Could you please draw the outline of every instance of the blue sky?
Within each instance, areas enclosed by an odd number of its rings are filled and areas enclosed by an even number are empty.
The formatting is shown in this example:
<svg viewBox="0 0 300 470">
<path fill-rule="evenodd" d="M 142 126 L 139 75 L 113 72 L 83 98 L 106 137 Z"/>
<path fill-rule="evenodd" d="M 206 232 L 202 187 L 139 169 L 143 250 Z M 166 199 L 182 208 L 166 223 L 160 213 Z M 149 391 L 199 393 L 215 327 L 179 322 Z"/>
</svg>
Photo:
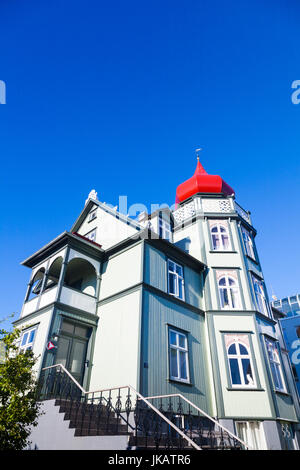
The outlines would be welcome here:
<svg viewBox="0 0 300 470">
<path fill-rule="evenodd" d="M 221 175 L 236 191 L 237 201 L 252 212 L 253 223 L 258 232 L 256 241 L 268 289 L 281 297 L 299 292 L 299 195 L 300 105 L 291 103 L 292 82 L 300 78 L 299 44 L 300 40 L 300 2 L 290 0 L 196 1 L 159 0 L 145 2 L 128 0 L 104 2 L 100 0 L 28 1 L 2 0 L 0 7 L 0 38 L 1 48 L 0 79 L 6 83 L 7 103 L 0 106 L 1 206 L 0 238 L 1 260 L 1 290 L 0 319 L 20 311 L 30 273 L 20 262 L 73 224 L 82 209 L 89 190 L 96 188 L 100 200 L 116 205 L 119 195 L 127 195 L 129 204 L 174 203 L 176 186 L 193 174 L 196 163 L 194 149 L 200 146 L 204 148 L 200 159 L 209 173 Z"/>
</svg>

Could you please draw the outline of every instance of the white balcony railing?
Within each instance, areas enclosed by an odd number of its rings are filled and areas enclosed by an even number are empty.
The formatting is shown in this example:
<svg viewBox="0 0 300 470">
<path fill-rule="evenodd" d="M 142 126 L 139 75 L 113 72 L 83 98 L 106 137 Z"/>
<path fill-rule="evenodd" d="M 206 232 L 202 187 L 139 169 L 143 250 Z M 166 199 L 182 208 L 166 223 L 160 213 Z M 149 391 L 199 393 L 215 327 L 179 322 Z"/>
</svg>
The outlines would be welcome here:
<svg viewBox="0 0 300 470">
<path fill-rule="evenodd" d="M 185 221 L 193 217 L 198 213 L 210 213 L 223 214 L 236 213 L 250 224 L 251 222 L 250 213 L 242 208 L 242 207 L 231 198 L 227 199 L 211 198 L 203 198 L 197 197 L 192 200 L 181 206 L 173 212 L 174 219 L 177 224 L 181 224 Z"/>
<path fill-rule="evenodd" d="M 63 286 L 59 300 L 63 304 L 69 305 L 87 312 L 95 314 L 96 312 L 96 298 L 90 295 L 81 292 L 69 287 Z"/>
</svg>

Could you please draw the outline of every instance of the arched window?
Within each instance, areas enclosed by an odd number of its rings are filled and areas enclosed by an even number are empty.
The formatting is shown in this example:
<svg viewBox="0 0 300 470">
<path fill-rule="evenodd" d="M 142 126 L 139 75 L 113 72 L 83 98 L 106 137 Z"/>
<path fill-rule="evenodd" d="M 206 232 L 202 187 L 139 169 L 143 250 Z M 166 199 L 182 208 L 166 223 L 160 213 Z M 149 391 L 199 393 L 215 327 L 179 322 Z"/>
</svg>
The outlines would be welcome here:
<svg viewBox="0 0 300 470">
<path fill-rule="evenodd" d="M 231 344 L 227 347 L 227 353 L 229 364 L 231 379 L 232 386 L 245 386 L 254 387 L 254 382 L 251 364 L 251 359 L 249 351 L 247 346 L 241 342 L 236 340 Z"/>
<path fill-rule="evenodd" d="M 225 274 L 219 279 L 218 284 L 221 306 L 222 309 L 235 309 L 240 308 L 241 304 L 240 303 L 240 297 L 238 285 L 236 280 L 232 277 L 226 274 Z"/>
<path fill-rule="evenodd" d="M 218 223 L 211 227 L 211 235 L 213 250 L 218 251 L 227 251 L 231 249 L 229 237 L 227 228 L 224 224 Z"/>
</svg>

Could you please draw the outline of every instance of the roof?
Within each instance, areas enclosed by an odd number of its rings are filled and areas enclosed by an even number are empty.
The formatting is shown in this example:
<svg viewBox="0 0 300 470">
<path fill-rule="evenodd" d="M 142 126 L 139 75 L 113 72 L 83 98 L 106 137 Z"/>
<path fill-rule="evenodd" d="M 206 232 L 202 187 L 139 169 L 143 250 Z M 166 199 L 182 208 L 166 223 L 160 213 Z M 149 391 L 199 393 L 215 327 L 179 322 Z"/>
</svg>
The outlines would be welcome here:
<svg viewBox="0 0 300 470">
<path fill-rule="evenodd" d="M 226 196 L 230 196 L 235 194 L 234 190 L 218 175 L 209 175 L 198 160 L 197 166 L 194 175 L 190 178 L 178 186 L 176 192 L 176 202 L 177 204 L 186 200 L 194 195 L 198 193 L 223 194 Z"/>
<path fill-rule="evenodd" d="M 54 253 L 68 244 L 68 243 L 79 250 L 87 252 L 87 253 L 98 257 L 103 255 L 104 251 L 101 246 L 85 237 L 79 236 L 76 234 L 65 231 L 57 237 L 22 262 L 20 264 L 31 268 L 43 261 L 46 257 L 50 256 Z"/>
</svg>

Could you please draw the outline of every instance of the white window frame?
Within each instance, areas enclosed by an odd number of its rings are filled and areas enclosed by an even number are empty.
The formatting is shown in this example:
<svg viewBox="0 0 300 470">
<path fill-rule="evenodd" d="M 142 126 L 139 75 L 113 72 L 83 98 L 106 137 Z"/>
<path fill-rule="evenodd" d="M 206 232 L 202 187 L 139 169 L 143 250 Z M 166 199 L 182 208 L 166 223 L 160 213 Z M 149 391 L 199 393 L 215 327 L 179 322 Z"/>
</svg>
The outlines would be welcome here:
<svg viewBox="0 0 300 470">
<path fill-rule="evenodd" d="M 241 228 L 242 232 L 242 236 L 245 250 L 246 255 L 248 255 L 251 259 L 256 260 L 255 252 L 252 237 L 250 233 L 246 228 L 242 226 Z"/>
<path fill-rule="evenodd" d="M 173 380 L 185 383 L 190 383 L 189 360 L 188 341 L 188 337 L 186 333 L 177 330 L 173 328 L 169 327 L 168 337 L 169 345 L 169 375 L 171 380 Z M 176 353 L 177 376 L 172 375 L 172 356 L 171 352 L 173 349 Z M 186 373 L 187 377 L 185 378 L 181 376 L 180 357 L 183 353 L 185 360 Z M 171 343 L 171 335 L 172 333 L 176 335 L 176 344 Z M 184 338 L 184 346 L 180 346 L 180 342 L 179 340 L 180 336 Z"/>
<path fill-rule="evenodd" d="M 245 388 L 249 389 L 252 388 L 256 388 L 256 384 L 254 372 L 253 363 L 250 350 L 248 346 L 238 337 L 233 338 L 229 344 L 226 349 L 227 358 L 230 375 L 231 383 L 231 388 Z M 236 359 L 238 364 L 239 375 L 241 380 L 241 384 L 234 384 L 233 382 L 231 368 L 230 363 L 230 359 Z M 246 383 L 247 376 L 245 377 L 242 360 L 245 359 L 249 359 L 250 367 L 251 367 L 252 377 L 253 377 L 252 382 Z M 234 343 L 237 351 L 235 354 L 229 354 L 229 349 Z M 240 344 L 247 350 L 247 354 L 241 354 L 240 349 Z"/>
<path fill-rule="evenodd" d="M 269 317 L 270 315 L 268 307 L 267 299 L 266 299 L 264 287 L 262 281 L 257 278 L 256 276 L 252 275 L 252 279 L 254 292 L 256 301 L 257 308 L 259 312 Z"/>
<path fill-rule="evenodd" d="M 171 241 L 172 233 L 171 229 L 171 225 L 167 222 L 161 217 L 158 217 L 158 232 L 160 237 L 169 241 Z"/>
<path fill-rule="evenodd" d="M 267 450 L 267 447 L 263 427 L 261 422 L 256 420 L 248 421 L 240 420 L 235 422 L 237 435 L 241 439 L 247 444 L 248 444 L 251 449 L 258 450 Z"/>
<path fill-rule="evenodd" d="M 221 275 L 220 276 L 217 281 L 218 285 L 218 289 L 220 301 L 220 305 L 222 310 L 238 310 L 242 308 L 241 303 L 241 296 L 239 284 L 237 279 L 236 279 L 232 276 L 228 274 L 225 273 Z M 223 301 L 223 297 L 222 296 L 221 291 L 223 291 L 226 290 L 227 292 L 227 297 L 229 301 L 229 305 L 222 305 Z M 235 298 L 238 304 L 235 306 L 233 306 L 233 298 L 232 294 L 234 293 L 236 294 Z M 225 284 L 224 286 L 220 286 L 220 282 L 224 277 L 225 279 Z M 234 282 L 234 285 L 230 285 L 230 280 Z"/>
<path fill-rule="evenodd" d="M 212 250 L 215 251 L 230 251 L 232 250 L 231 241 L 227 224 L 219 222 L 215 222 L 217 223 L 213 223 L 210 227 L 210 233 L 212 246 Z M 213 238 L 214 235 L 218 238 L 219 242 L 219 248 L 215 248 Z M 224 234 L 225 235 L 226 235 L 228 241 L 228 245 L 226 248 L 223 241 Z M 217 228 L 216 232 L 211 231 L 215 228 Z M 222 233 L 221 228 L 225 230 Z"/>
<path fill-rule="evenodd" d="M 32 350 L 36 336 L 37 328 L 37 326 L 34 326 L 23 331 L 20 342 L 19 351 L 24 353 L 28 350 Z M 33 338 L 32 336 L 33 333 Z"/>
<path fill-rule="evenodd" d="M 265 337 L 265 343 L 272 377 L 273 383 L 275 390 L 280 392 L 287 393 L 286 385 L 284 377 L 283 372 L 280 354 L 278 346 L 279 345 L 278 341 L 275 341 Z M 280 383 L 281 380 L 282 387 L 278 386 L 277 383 Z M 270 349 L 271 346 L 272 352 Z"/>
<path fill-rule="evenodd" d="M 184 283 L 183 266 L 175 262 L 170 259 L 169 258 L 167 262 L 168 274 L 168 293 L 171 295 L 184 301 L 185 300 Z M 175 289 L 175 292 L 170 292 L 170 274 L 175 277 L 174 285 Z M 182 296 L 180 296 L 180 289 L 179 287 L 181 283 L 181 288 Z M 179 268 L 178 271 L 182 271 L 180 275 L 177 271 L 177 268 Z M 171 265 L 175 265 L 173 269 L 171 269 Z"/>
</svg>

